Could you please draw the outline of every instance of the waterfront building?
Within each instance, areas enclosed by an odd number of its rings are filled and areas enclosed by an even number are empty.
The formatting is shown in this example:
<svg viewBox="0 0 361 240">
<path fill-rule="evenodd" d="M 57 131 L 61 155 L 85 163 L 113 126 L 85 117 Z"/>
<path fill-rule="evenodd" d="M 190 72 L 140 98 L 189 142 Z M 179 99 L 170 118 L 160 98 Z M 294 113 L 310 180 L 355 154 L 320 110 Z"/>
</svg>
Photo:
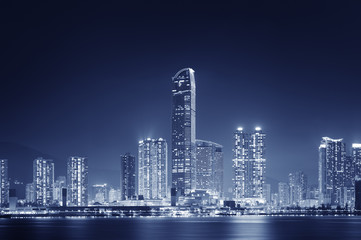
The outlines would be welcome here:
<svg viewBox="0 0 361 240">
<path fill-rule="evenodd" d="M 196 154 L 196 190 L 205 190 L 214 195 L 223 196 L 223 146 L 219 144 L 209 141 L 200 140 L 196 140 L 196 147 L 197 145 Z"/>
<path fill-rule="evenodd" d="M 237 202 L 252 202 L 265 203 L 265 198 L 263 188 L 265 173 L 266 160 L 265 157 L 265 135 L 260 127 L 256 127 L 254 132 L 251 134 L 244 132 L 242 128 L 238 128 L 234 135 L 234 141 L 235 145 L 233 150 L 234 154 L 233 162 L 234 178 L 233 177 L 234 185 L 234 196 Z"/>
<path fill-rule="evenodd" d="M 121 193 L 120 189 L 118 189 L 110 188 L 109 193 L 109 203 L 113 203 L 119 201 L 121 198 Z"/>
<path fill-rule="evenodd" d="M 35 202 L 35 198 L 34 200 L 35 195 L 34 188 L 34 184 L 32 183 L 28 183 L 27 185 L 26 183 L 25 195 L 26 199 L 26 203 L 30 203 L 31 204 Z"/>
<path fill-rule="evenodd" d="M 318 178 L 319 186 L 319 204 L 329 204 L 337 206 L 345 206 L 344 192 L 345 188 L 344 187 L 346 152 L 346 148 L 345 144 L 342 139 L 332 139 L 328 137 L 323 137 L 319 149 L 319 180 Z"/>
<path fill-rule="evenodd" d="M 124 154 L 126 155 L 121 155 L 120 170 L 120 182 L 121 200 L 128 200 L 135 199 L 136 197 L 136 163 L 135 156 L 134 156 L 129 153 Z"/>
<path fill-rule="evenodd" d="M 194 70 L 190 68 L 184 68 L 176 73 L 172 80 L 173 87 L 172 90 L 172 143 L 172 187 L 177 189 L 177 192 L 181 195 L 186 195 L 196 188 L 196 107 L 196 87 L 195 83 Z"/>
<path fill-rule="evenodd" d="M 281 183 L 278 183 L 278 191 L 279 203 L 279 207 L 285 207 L 289 206 L 290 202 L 290 189 L 288 184 L 283 182 L 279 182 Z"/>
<path fill-rule="evenodd" d="M 267 203 L 267 204 L 271 204 L 271 184 L 263 184 L 263 195 Z"/>
<path fill-rule="evenodd" d="M 54 187 L 53 194 L 54 203 L 61 205 L 62 201 L 62 189 L 67 187 L 66 182 L 66 177 L 64 176 L 58 176 L 58 177 L 54 183 Z"/>
<path fill-rule="evenodd" d="M 67 167 L 67 198 L 68 206 L 88 206 L 88 158 L 84 157 L 73 156 L 68 158 Z"/>
<path fill-rule="evenodd" d="M 96 203 L 103 204 L 107 202 L 108 202 L 108 187 L 106 183 L 104 184 L 94 184 L 92 187 L 93 202 Z"/>
<path fill-rule="evenodd" d="M 0 159 L 0 207 L 6 206 L 9 202 L 9 187 L 8 168 L 8 160 L 6 159 Z"/>
<path fill-rule="evenodd" d="M 352 156 L 351 154 L 352 161 L 354 165 L 354 175 L 357 176 L 361 177 L 361 144 L 359 143 L 353 143 L 352 146 Z"/>
<path fill-rule="evenodd" d="M 357 176 L 355 179 L 355 210 L 360 211 L 361 211 L 361 178 Z"/>
<path fill-rule="evenodd" d="M 38 157 L 33 162 L 33 173 L 34 195 L 34 203 L 39 206 L 48 206 L 53 204 L 53 198 L 54 176 L 54 165 L 53 160 L 41 158 L 43 157 Z"/>
<path fill-rule="evenodd" d="M 157 139 L 152 139 L 148 138 L 139 142 L 138 153 L 138 171 L 139 175 L 138 180 L 138 195 L 147 200 L 154 199 L 161 199 L 166 198 L 167 194 L 167 155 L 167 144 L 165 140 L 161 138 Z"/>
<path fill-rule="evenodd" d="M 295 171 L 297 172 L 290 173 L 289 176 L 290 199 L 290 204 L 294 206 L 299 206 L 300 202 L 306 199 L 307 191 L 307 176 L 301 171 Z"/>
</svg>

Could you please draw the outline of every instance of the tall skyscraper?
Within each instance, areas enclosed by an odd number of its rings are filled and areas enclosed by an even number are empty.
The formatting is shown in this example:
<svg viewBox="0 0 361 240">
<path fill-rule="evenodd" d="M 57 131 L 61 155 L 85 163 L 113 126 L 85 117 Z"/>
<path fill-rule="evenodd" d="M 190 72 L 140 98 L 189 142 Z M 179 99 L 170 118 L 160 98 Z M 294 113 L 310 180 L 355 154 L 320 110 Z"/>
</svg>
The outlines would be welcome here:
<svg viewBox="0 0 361 240">
<path fill-rule="evenodd" d="M 54 176 L 54 165 L 53 160 L 43 158 L 39 157 L 33 161 L 33 173 L 34 195 L 35 193 L 34 200 L 35 204 L 42 206 L 50 206 L 53 202 L 53 198 Z"/>
<path fill-rule="evenodd" d="M 5 206 L 9 203 L 9 188 L 8 169 L 8 160 L 6 159 L 0 159 L 0 207 Z"/>
<path fill-rule="evenodd" d="M 88 161 L 86 157 L 81 157 L 73 156 L 68 158 L 67 167 L 67 190 L 68 206 L 88 206 Z"/>
<path fill-rule="evenodd" d="M 307 176 L 301 171 L 297 171 L 289 174 L 289 178 L 290 198 L 290 204 L 298 207 L 301 201 L 306 199 L 307 189 Z"/>
<path fill-rule="evenodd" d="M 360 211 L 361 211 L 361 178 L 357 176 L 355 179 L 355 210 Z"/>
<path fill-rule="evenodd" d="M 351 155 L 354 165 L 354 174 L 360 178 L 361 178 L 361 144 L 357 143 L 353 143 L 352 146 L 352 157 Z"/>
<path fill-rule="evenodd" d="M 127 200 L 134 199 L 136 196 L 136 163 L 135 156 L 134 156 L 129 153 L 124 154 L 126 155 L 121 155 L 121 159 L 120 170 L 121 170 L 120 177 L 120 185 L 121 199 L 119 200 Z"/>
<path fill-rule="evenodd" d="M 172 92 L 173 103 L 172 104 L 172 187 L 177 189 L 178 192 L 182 195 L 188 194 L 196 188 L 196 166 L 195 168 L 196 151 L 196 87 L 195 83 L 194 70 L 190 68 L 184 68 L 176 73 L 172 80 L 173 85 Z"/>
<path fill-rule="evenodd" d="M 237 201 L 243 201 L 247 199 L 247 201 L 264 202 L 265 198 L 263 191 L 263 185 L 264 183 L 266 162 L 265 155 L 265 135 L 259 127 L 256 127 L 254 132 L 251 134 L 245 133 L 242 128 L 238 128 L 234 135 L 234 139 L 235 143 L 233 151 L 234 151 L 233 167 L 234 171 L 234 196 Z"/>
<path fill-rule="evenodd" d="M 196 140 L 196 147 L 197 145 L 196 154 L 196 189 L 201 190 L 207 190 L 209 193 L 221 196 L 223 195 L 223 146 L 213 142 L 209 141 L 200 140 Z"/>
<path fill-rule="evenodd" d="M 320 192 L 319 197 L 319 204 L 325 204 L 338 205 L 342 206 L 344 202 L 344 172 L 346 157 L 346 149 L 345 144 L 342 139 L 332 139 L 327 137 L 323 137 L 319 149 L 319 188 Z"/>
<path fill-rule="evenodd" d="M 165 140 L 161 138 L 157 139 L 152 139 L 148 138 L 139 142 L 138 154 L 138 171 L 139 175 L 138 180 L 139 189 L 138 190 L 138 194 L 143 196 L 145 200 L 146 199 L 161 199 L 166 198 L 167 194 L 167 154 L 167 144 Z"/>
</svg>

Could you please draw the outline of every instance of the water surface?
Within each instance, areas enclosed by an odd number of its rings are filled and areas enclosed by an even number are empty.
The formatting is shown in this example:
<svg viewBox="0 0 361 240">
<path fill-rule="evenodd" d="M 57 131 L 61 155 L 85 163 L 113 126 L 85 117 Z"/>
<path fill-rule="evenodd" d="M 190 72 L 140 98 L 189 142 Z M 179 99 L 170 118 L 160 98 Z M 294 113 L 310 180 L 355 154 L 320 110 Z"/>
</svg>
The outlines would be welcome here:
<svg viewBox="0 0 361 240">
<path fill-rule="evenodd" d="M 333 216 L 321 217 L 283 217 L 261 216 L 243 216 L 239 217 L 224 217 L 206 218 L 202 217 L 182 218 L 163 218 L 159 217 L 139 218 L 49 218 L 17 219 L 0 219 L 0 240 L 13 239 L 45 240 L 70 239 L 80 239 L 89 240 L 102 239 L 106 240 L 125 239 L 130 240 L 135 239 L 140 240 L 147 239 L 151 240 L 166 239 L 192 239 L 245 239 L 249 240 L 258 239 L 329 239 L 361 239 L 361 217 L 337 217 Z"/>
</svg>

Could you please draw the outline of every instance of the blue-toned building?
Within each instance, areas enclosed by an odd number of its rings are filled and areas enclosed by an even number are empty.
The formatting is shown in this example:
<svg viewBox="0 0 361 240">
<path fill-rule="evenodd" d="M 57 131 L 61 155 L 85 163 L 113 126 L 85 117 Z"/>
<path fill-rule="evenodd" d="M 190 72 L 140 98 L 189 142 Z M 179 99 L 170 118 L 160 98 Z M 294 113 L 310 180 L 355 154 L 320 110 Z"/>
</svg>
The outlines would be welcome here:
<svg viewBox="0 0 361 240">
<path fill-rule="evenodd" d="M 8 169 L 8 160 L 6 159 L 0 159 L 0 207 L 6 206 L 9 202 L 9 188 Z"/>
<path fill-rule="evenodd" d="M 88 159 L 85 157 L 81 157 L 73 156 L 68 158 L 67 167 L 67 196 L 68 206 L 88 206 Z"/>
<path fill-rule="evenodd" d="M 172 187 L 177 189 L 177 192 L 181 195 L 186 195 L 196 188 L 196 139 L 196 87 L 195 83 L 194 70 L 190 68 L 184 68 L 176 73 L 172 80 L 173 87 L 172 92 L 173 103 L 172 104 Z"/>
<path fill-rule="evenodd" d="M 120 190 L 121 200 L 126 200 L 135 199 L 136 197 L 136 161 L 135 156 L 131 155 L 130 153 L 126 153 L 126 154 L 121 156 L 120 171 Z"/>
<path fill-rule="evenodd" d="M 254 132 L 250 134 L 244 131 L 240 126 L 234 134 L 234 147 L 233 151 L 234 153 L 233 164 L 234 176 L 233 180 L 234 184 L 234 199 L 240 204 L 250 205 L 257 204 L 262 204 L 266 202 L 263 189 L 265 177 L 266 160 L 265 155 L 265 134 L 260 127 L 256 127 Z"/>
</svg>

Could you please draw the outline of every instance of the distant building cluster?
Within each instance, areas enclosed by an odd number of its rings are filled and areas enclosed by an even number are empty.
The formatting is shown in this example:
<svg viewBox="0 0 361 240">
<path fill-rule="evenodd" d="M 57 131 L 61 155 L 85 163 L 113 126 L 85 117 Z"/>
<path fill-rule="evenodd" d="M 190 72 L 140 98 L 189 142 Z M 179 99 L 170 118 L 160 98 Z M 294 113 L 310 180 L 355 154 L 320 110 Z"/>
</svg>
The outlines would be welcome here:
<svg viewBox="0 0 361 240">
<path fill-rule="evenodd" d="M 233 136 L 233 188 L 225 193 L 223 184 L 224 174 L 224 166 L 223 145 L 207 140 L 196 139 L 196 84 L 193 68 L 184 68 L 176 73 L 172 80 L 172 91 L 171 140 L 169 152 L 167 141 L 163 138 L 145 138 L 138 141 L 138 155 L 127 153 L 120 156 L 119 175 L 119 188 L 104 183 L 88 186 L 88 161 L 87 157 L 72 156 L 68 158 L 66 176 L 54 176 L 55 165 L 53 160 L 40 157 L 33 160 L 33 181 L 25 185 L 15 180 L 14 184 L 22 185 L 25 191 L 24 205 L 43 207 L 51 206 L 76 207 L 103 205 L 141 205 L 202 206 L 207 205 L 246 208 L 281 209 L 294 208 L 329 207 L 361 210 L 361 144 L 352 143 L 351 154 L 347 154 L 346 144 L 340 139 L 322 138 L 319 153 L 318 169 L 319 171 L 318 186 L 309 185 L 307 175 L 302 171 L 295 171 L 288 174 L 283 182 L 271 183 L 266 181 L 266 135 L 260 126 L 249 132 L 241 127 L 237 128 Z M 7 159 L 0 159 L 0 208 L 15 208 L 17 203 L 16 192 L 10 188 Z"/>
<path fill-rule="evenodd" d="M 347 155 L 346 146 L 342 139 L 332 139 L 327 137 L 323 137 L 319 149 L 319 203 L 326 205 L 346 207 L 354 207 L 355 203 L 355 189 L 356 183 L 361 175 L 361 144 L 356 143 L 352 144 L 351 155 Z"/>
</svg>

